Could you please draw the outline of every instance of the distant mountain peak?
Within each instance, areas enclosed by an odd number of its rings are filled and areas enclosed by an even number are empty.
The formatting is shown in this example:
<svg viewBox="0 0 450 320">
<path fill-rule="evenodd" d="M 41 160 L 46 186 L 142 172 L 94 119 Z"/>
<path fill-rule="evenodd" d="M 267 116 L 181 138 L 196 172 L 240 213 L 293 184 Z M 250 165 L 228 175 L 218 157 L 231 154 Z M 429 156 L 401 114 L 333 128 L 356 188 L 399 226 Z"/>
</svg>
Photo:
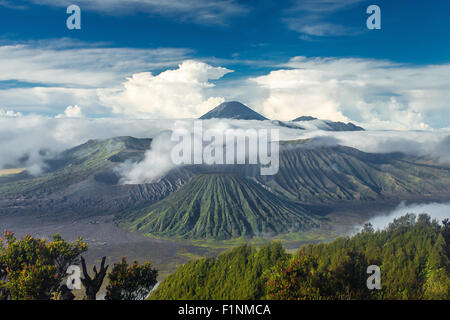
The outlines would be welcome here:
<svg viewBox="0 0 450 320">
<path fill-rule="evenodd" d="M 327 126 L 324 128 L 319 128 L 323 130 L 334 131 L 364 131 L 365 129 L 361 127 L 357 126 L 350 122 L 349 123 L 330 121 L 332 120 L 319 120 L 321 121 Z M 301 116 L 291 121 L 294 122 L 306 122 L 318 120 L 320 119 L 310 116 Z"/>
<path fill-rule="evenodd" d="M 237 101 L 232 101 L 228 102 L 225 102 L 216 107 L 204 115 L 199 118 L 203 120 L 216 118 L 221 119 L 227 119 L 250 120 L 268 120 L 265 117 L 243 104 Z"/>
<path fill-rule="evenodd" d="M 317 118 L 310 116 L 303 116 L 299 117 L 291 121 L 310 121 L 317 120 Z"/>
</svg>

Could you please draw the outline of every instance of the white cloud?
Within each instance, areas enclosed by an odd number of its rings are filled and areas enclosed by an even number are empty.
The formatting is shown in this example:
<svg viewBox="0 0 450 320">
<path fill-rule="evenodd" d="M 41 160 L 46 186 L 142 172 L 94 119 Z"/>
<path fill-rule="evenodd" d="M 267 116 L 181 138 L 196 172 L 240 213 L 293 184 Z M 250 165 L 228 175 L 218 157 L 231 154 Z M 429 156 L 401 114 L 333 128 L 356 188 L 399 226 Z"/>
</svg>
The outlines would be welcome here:
<svg viewBox="0 0 450 320">
<path fill-rule="evenodd" d="M 65 118 L 63 117 L 70 118 L 80 118 L 84 117 L 84 116 L 80 107 L 76 105 L 74 106 L 69 106 L 65 109 L 64 114 L 60 114 L 55 117 L 58 118 Z"/>
<path fill-rule="evenodd" d="M 66 105 L 82 104 L 88 113 L 105 113 L 105 108 L 100 103 L 97 90 L 104 88 L 117 88 L 129 75 L 147 70 L 157 70 L 176 66 L 190 54 L 192 50 L 167 48 L 151 49 L 117 48 L 106 47 L 101 44 L 90 44 L 69 39 L 59 39 L 0 46 L 0 81 L 13 81 L 18 83 L 15 87 L 0 90 L 0 100 L 10 108 L 26 112 L 37 112 L 54 114 L 63 112 Z"/>
<path fill-rule="evenodd" d="M 226 131 L 230 135 L 234 132 L 234 136 L 246 133 L 232 130 L 239 128 L 246 130 L 259 128 L 262 129 L 275 128 L 270 121 L 250 121 L 228 120 L 205 120 L 201 121 L 201 134 L 193 128 L 198 125 L 198 120 L 186 119 L 181 120 L 173 121 L 167 129 L 156 136 L 152 143 L 152 149 L 146 152 L 145 157 L 142 161 L 138 163 L 126 162 L 117 169 L 121 177 L 121 183 L 126 184 L 139 184 L 155 182 L 177 166 L 172 157 L 172 150 L 181 142 L 172 140 L 172 134 L 175 133 L 174 137 L 184 137 L 187 133 L 197 145 L 202 145 L 203 148 L 194 148 L 190 149 L 191 154 L 190 156 L 191 160 L 200 158 L 202 160 L 204 153 L 204 148 L 210 147 L 222 148 L 225 141 L 220 142 L 212 141 L 204 141 L 203 136 L 207 131 L 214 136 L 224 136 Z M 292 130 L 287 130 L 281 135 L 284 139 L 296 137 L 295 132 L 289 132 Z M 249 150 L 246 150 L 246 157 L 249 157 Z"/>
<path fill-rule="evenodd" d="M 78 43 L 68 39 L 63 39 L 56 41 L 33 42 L 22 44 L 6 45 L 0 46 L 0 81 L 12 80 L 38 84 L 48 84 L 82 88 L 103 87 L 114 85 L 132 73 L 161 68 L 171 67 L 186 59 L 186 55 L 192 51 L 185 49 L 173 49 L 169 48 L 149 49 L 94 47 L 84 43 Z"/>
<path fill-rule="evenodd" d="M 124 15 L 139 12 L 173 18 L 178 20 L 206 24 L 224 24 L 231 17 L 242 15 L 248 12 L 248 8 L 234 0 L 79 0 L 75 2 L 83 9 L 114 15 Z M 71 0 L 24 0 L 25 2 L 58 7 L 66 7 L 75 3 Z M 3 5 L 12 5 L 13 1 L 3 1 Z"/>
<path fill-rule="evenodd" d="M 299 38 L 309 41 L 311 40 L 310 36 L 316 37 L 352 35 L 358 32 L 344 25 L 329 22 L 331 16 L 336 12 L 346 10 L 366 1 L 368 0 L 294 0 L 292 5 L 286 12 L 286 17 L 283 19 L 288 28 L 302 34 Z"/>
<path fill-rule="evenodd" d="M 411 129 L 444 128 L 449 126 L 450 120 L 448 113 L 450 93 L 450 65 L 411 66 L 395 64 L 391 62 L 368 59 L 344 58 L 317 58 L 295 57 L 280 70 L 273 71 L 266 75 L 250 79 L 249 83 L 254 83 L 267 92 L 263 101 L 254 98 L 256 109 L 268 117 L 284 120 L 290 120 L 302 115 L 309 115 L 324 119 L 339 121 L 353 121 L 374 129 L 395 129 L 406 130 Z"/>
<path fill-rule="evenodd" d="M 308 40 L 311 38 L 305 38 L 305 36 L 334 36 L 349 35 L 355 33 L 350 29 L 341 25 L 331 23 L 323 22 L 317 19 L 309 19 L 309 23 L 303 18 L 285 18 L 284 21 L 290 29 L 303 34 L 299 38 Z"/>
<path fill-rule="evenodd" d="M 171 141 L 171 132 L 167 131 L 164 131 L 154 138 L 152 142 L 152 148 L 146 152 L 143 160 L 138 163 L 126 162 L 117 169 L 121 177 L 120 183 L 125 184 L 137 184 L 148 183 L 156 181 L 165 175 L 172 169 L 176 167 L 172 161 L 171 156 L 171 152 L 174 145 Z"/>
<path fill-rule="evenodd" d="M 13 111 L 14 110 L 6 110 L 2 108 L 0 108 L 0 117 L 21 117 L 22 115 L 22 113 Z"/>
<path fill-rule="evenodd" d="M 163 131 L 183 128 L 191 132 L 193 128 L 193 119 L 178 121 L 171 119 L 144 120 L 112 118 L 58 118 L 42 116 L 34 114 L 19 116 L 12 110 L 0 112 L 0 166 L 0 170 L 8 166 L 26 167 L 37 175 L 45 167 L 44 160 L 53 157 L 63 150 L 79 145 L 91 139 L 104 139 L 119 136 L 133 136 L 139 138 L 147 138 L 164 137 Z M 403 152 L 418 156 L 434 157 L 446 163 L 450 163 L 450 131 L 441 130 L 432 132 L 420 132 L 400 131 L 394 132 L 378 131 L 356 132 L 342 132 L 306 131 L 276 126 L 272 121 L 251 121 L 229 120 L 224 121 L 208 120 L 203 122 L 204 129 L 212 129 L 221 132 L 227 129 L 280 129 L 280 140 L 291 140 L 324 136 L 333 139 L 332 143 L 337 143 L 357 148 L 367 152 Z M 123 171 L 125 179 L 129 183 L 139 181 L 139 177 L 150 180 L 157 178 L 172 168 L 169 151 L 172 145 L 163 139 L 156 139 L 157 147 L 148 153 L 145 161 L 135 166 L 130 164 Z M 26 156 L 26 162 L 18 162 Z"/>
<path fill-rule="evenodd" d="M 315 13 L 324 13 L 335 12 L 340 10 L 345 9 L 359 3 L 366 1 L 367 0 L 294 0 L 293 5 L 289 10 L 296 11 L 303 11 Z"/>
<path fill-rule="evenodd" d="M 291 120 L 304 114 L 337 121 L 351 121 L 371 129 L 422 129 L 450 127 L 448 112 L 450 93 L 450 64 L 414 66 L 397 64 L 393 62 L 359 58 L 316 58 L 294 57 L 289 62 L 262 76 L 219 81 L 217 87 L 213 83 L 232 71 L 225 68 L 187 59 L 191 51 L 187 49 L 137 49 L 104 47 L 98 44 L 88 45 L 67 39 L 56 41 L 46 41 L 15 45 L 0 45 L 0 81 L 19 82 L 16 86 L 0 90 L 0 99 L 3 107 L 25 113 L 62 114 L 68 105 L 81 105 L 85 115 L 105 115 L 111 113 L 132 117 L 170 117 L 174 118 L 197 117 L 227 99 L 240 100 L 272 119 Z"/>
<path fill-rule="evenodd" d="M 335 132 L 311 130 L 305 132 L 300 135 L 301 138 L 308 139 L 320 137 L 328 139 L 336 144 L 352 147 L 368 153 L 383 153 L 400 152 L 408 155 L 422 157 L 431 157 L 450 165 L 450 130 L 420 131 L 373 131 Z"/>
<path fill-rule="evenodd" d="M 0 90 L 0 101 L 3 101 L 10 108 L 28 113 L 38 113 L 55 114 L 63 112 L 66 106 L 72 104 L 76 104 L 83 105 L 85 110 L 92 111 L 89 113 L 97 113 L 102 107 L 100 104 L 97 93 L 97 89 L 72 88 L 56 87 L 34 87 L 30 88 L 15 88 Z"/>
<path fill-rule="evenodd" d="M 156 76 L 149 72 L 135 74 L 126 81 L 121 89 L 115 89 L 99 90 L 100 99 L 104 105 L 112 106 L 114 113 L 145 117 L 185 118 L 198 117 L 225 100 L 221 97 L 208 96 L 208 91 L 215 86 L 208 80 L 216 80 L 233 71 L 220 67 L 213 67 L 202 62 L 189 60 L 180 64 L 177 69 L 164 71 Z"/>
<path fill-rule="evenodd" d="M 19 10 L 24 10 L 28 8 L 24 5 L 18 5 L 10 1 L 6 0 L 0 0 L 0 6 L 3 7 L 10 9 Z"/>
<path fill-rule="evenodd" d="M 37 175 L 44 167 L 44 160 L 55 155 L 68 148 L 84 143 L 90 139 L 104 139 L 119 136 L 132 136 L 140 138 L 153 137 L 170 125 L 172 121 L 152 121 L 117 119 L 110 118 L 104 119 L 76 118 L 56 118 L 32 114 L 15 117 L 7 116 L 15 112 L 9 111 L 4 114 L 0 112 L 0 158 L 0 169 L 10 166 L 26 167 Z M 26 159 L 22 163 L 18 159 Z"/>
</svg>

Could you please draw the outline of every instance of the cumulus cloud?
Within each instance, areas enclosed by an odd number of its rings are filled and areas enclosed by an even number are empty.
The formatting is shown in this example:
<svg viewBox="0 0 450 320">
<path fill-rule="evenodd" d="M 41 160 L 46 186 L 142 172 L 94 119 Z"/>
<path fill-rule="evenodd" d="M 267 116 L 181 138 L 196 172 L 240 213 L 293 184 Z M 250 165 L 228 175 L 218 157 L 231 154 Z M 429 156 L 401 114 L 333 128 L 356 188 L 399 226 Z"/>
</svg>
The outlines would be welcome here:
<svg viewBox="0 0 450 320">
<path fill-rule="evenodd" d="M 224 98 L 218 97 L 208 96 L 208 90 L 215 86 L 209 80 L 216 80 L 233 71 L 220 67 L 213 67 L 205 63 L 191 60 L 187 60 L 180 64 L 177 69 L 164 71 L 156 76 L 149 72 L 135 74 L 126 81 L 121 89 L 108 89 L 99 91 L 100 99 L 103 104 L 112 107 L 114 113 L 126 114 L 144 117 L 189 118 L 192 117 L 198 117 L 224 101 Z"/>
<path fill-rule="evenodd" d="M 339 121 L 353 121 L 368 128 L 405 130 L 414 129 L 444 128 L 449 126 L 450 120 L 447 115 L 450 87 L 450 65 L 413 66 L 396 64 L 391 62 L 369 59 L 345 58 L 317 58 L 295 57 L 284 65 L 285 69 L 275 70 L 266 75 L 249 79 L 249 82 L 257 85 L 267 91 L 266 98 L 257 105 L 257 109 L 269 117 L 287 120 L 303 115 L 309 115 L 324 119 Z"/>
<path fill-rule="evenodd" d="M 22 115 L 22 113 L 11 110 L 0 109 L 0 117 L 21 117 Z"/>
<path fill-rule="evenodd" d="M 389 130 L 433 129 L 450 127 L 450 120 L 447 113 L 450 88 L 450 64 L 417 66 L 405 65 L 372 59 L 340 58 L 317 58 L 295 57 L 266 74 L 257 77 L 222 79 L 230 70 L 222 66 L 213 66 L 204 62 L 187 59 L 190 51 L 186 49 L 135 49 L 106 47 L 64 39 L 59 41 L 46 41 L 12 45 L 0 46 L 0 80 L 17 84 L 0 90 L 0 99 L 4 106 L 22 113 L 36 112 L 55 115 L 62 114 L 68 105 L 81 105 L 85 115 L 104 115 L 112 112 L 116 115 L 138 118 L 165 117 L 180 118 L 197 117 L 229 98 L 241 100 L 267 117 L 272 119 L 289 120 L 305 115 L 337 121 L 351 121 L 368 129 Z"/>
<path fill-rule="evenodd" d="M 147 70 L 157 70 L 176 66 L 182 61 L 186 59 L 191 50 L 182 48 L 178 49 L 166 48 L 150 49 L 116 48 L 106 46 L 100 43 L 93 44 L 67 39 L 36 41 L 0 46 L 0 81 L 14 81 L 15 86 L 0 90 L 0 100 L 10 108 L 26 112 L 59 113 L 63 112 L 62 107 L 75 104 L 81 105 L 90 113 L 105 113 L 106 107 L 101 105 L 97 91 L 106 88 L 117 88 L 129 75 Z"/>
<path fill-rule="evenodd" d="M 71 118 L 82 118 L 83 116 L 83 114 L 81 109 L 79 106 L 75 105 L 76 106 L 69 106 L 65 109 L 64 114 L 60 114 L 55 117 L 58 118 L 64 118 L 62 117 Z"/>
<path fill-rule="evenodd" d="M 414 214 L 418 215 L 424 213 L 426 213 L 431 216 L 432 219 L 435 219 L 439 222 L 447 218 L 450 218 L 450 203 L 435 203 L 413 204 L 407 204 L 402 202 L 399 206 L 390 212 L 379 215 L 373 218 L 368 221 L 372 224 L 375 230 L 381 230 L 386 228 L 393 220 L 403 216 L 407 214 Z M 355 229 L 361 229 L 361 225 Z"/>
</svg>

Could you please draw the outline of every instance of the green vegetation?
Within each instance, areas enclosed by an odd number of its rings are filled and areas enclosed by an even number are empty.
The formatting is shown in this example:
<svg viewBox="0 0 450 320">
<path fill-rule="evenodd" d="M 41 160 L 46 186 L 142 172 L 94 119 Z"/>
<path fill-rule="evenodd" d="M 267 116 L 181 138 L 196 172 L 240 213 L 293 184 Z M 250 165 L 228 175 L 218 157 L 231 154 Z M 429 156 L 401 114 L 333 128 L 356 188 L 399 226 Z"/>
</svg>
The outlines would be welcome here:
<svg viewBox="0 0 450 320">
<path fill-rule="evenodd" d="M 14 300 L 47 300 L 61 293 L 62 289 L 61 287 L 63 279 L 66 277 L 66 271 L 69 266 L 78 263 L 81 254 L 87 250 L 87 245 L 80 239 L 72 243 L 68 243 L 58 235 L 54 235 L 52 241 L 48 241 L 44 239 L 35 239 L 28 235 L 21 240 L 17 240 L 13 233 L 5 232 L 4 238 L 0 238 L 0 279 L 1 294 L 0 298 L 10 298 Z"/>
<path fill-rule="evenodd" d="M 146 298 L 156 284 L 157 282 L 158 271 L 152 268 L 151 264 L 148 262 L 142 265 L 139 265 L 136 260 L 130 267 L 124 257 L 121 262 L 115 264 L 110 274 L 108 275 L 109 281 L 107 288 L 105 299 L 108 300 L 142 300 Z"/>
<path fill-rule="evenodd" d="M 122 223 L 131 230 L 159 236 L 175 236 L 196 239 L 226 239 L 259 235 L 276 234 L 285 232 L 306 230 L 319 226 L 319 218 L 309 214 L 304 207 L 285 199 L 280 199 L 262 186 L 251 180 L 237 175 L 225 174 L 207 174 L 197 176 L 179 190 L 166 198 L 147 208 L 132 212 L 121 218 Z"/>
<path fill-rule="evenodd" d="M 90 276 L 87 270 L 86 263 L 81 254 L 87 251 L 87 245 L 81 238 L 69 243 L 62 239 L 60 235 L 54 235 L 52 241 L 44 239 L 36 239 L 28 235 L 18 241 L 12 232 L 4 231 L 4 238 L 0 238 L 0 300 L 73 300 L 75 297 L 66 283 L 68 279 L 75 280 L 74 278 L 68 278 L 67 272 L 71 266 L 81 264 L 84 277 L 79 279 L 84 286 L 86 300 L 96 300 L 97 294 L 101 287 L 109 266 L 105 266 L 106 257 L 103 257 L 99 271 L 94 265 L 94 277 Z M 135 261 L 133 265 L 129 266 L 124 257 L 120 263 L 116 263 L 108 277 L 109 281 L 107 288 L 106 300 L 141 300 L 145 298 L 157 282 L 158 270 L 152 268 L 149 262 L 140 265 Z"/>
<path fill-rule="evenodd" d="M 431 221 L 428 215 L 422 214 L 417 217 L 411 213 L 405 216 L 395 220 L 384 230 L 374 232 L 370 225 L 366 225 L 362 232 L 351 238 L 340 238 L 329 244 L 310 245 L 302 248 L 293 260 L 300 259 L 304 256 L 311 255 L 316 261 L 318 267 L 314 270 L 327 282 L 340 281 L 341 285 L 332 285 L 330 289 L 320 294 L 324 298 L 356 298 L 403 299 L 446 299 L 450 298 L 450 269 L 449 258 L 450 236 L 450 224 L 446 219 L 441 227 L 436 221 Z M 362 293 L 360 282 L 356 281 L 356 285 L 347 286 L 357 279 L 358 274 L 352 273 L 349 269 L 365 269 L 369 265 L 380 265 L 382 276 L 382 290 Z M 330 293 L 337 287 L 342 288 L 334 294 Z"/>
<path fill-rule="evenodd" d="M 284 249 L 279 243 L 275 243 L 257 250 L 247 245 L 243 245 L 220 255 L 216 258 L 210 258 L 197 260 L 189 262 L 182 266 L 173 274 L 167 277 L 150 296 L 151 299 L 159 300 L 170 299 L 202 300 L 211 299 L 257 299 L 265 294 L 265 281 L 262 277 L 263 272 L 272 266 L 278 261 L 285 258 L 286 254 Z"/>
<path fill-rule="evenodd" d="M 244 245 L 222 254 L 217 258 L 204 259 L 188 262 L 177 271 L 165 279 L 151 295 L 150 299 L 339 299 L 450 299 L 450 223 L 448 219 L 443 221 L 442 226 L 425 214 L 418 215 L 409 214 L 393 221 L 386 230 L 374 231 L 370 225 L 366 225 L 360 233 L 350 238 L 340 238 L 330 243 L 304 246 L 293 255 L 287 254 L 279 243 L 264 247 L 258 251 L 251 247 Z M 369 290 L 365 284 L 369 276 L 366 272 L 368 265 L 378 265 L 381 269 L 381 290 Z"/>
</svg>

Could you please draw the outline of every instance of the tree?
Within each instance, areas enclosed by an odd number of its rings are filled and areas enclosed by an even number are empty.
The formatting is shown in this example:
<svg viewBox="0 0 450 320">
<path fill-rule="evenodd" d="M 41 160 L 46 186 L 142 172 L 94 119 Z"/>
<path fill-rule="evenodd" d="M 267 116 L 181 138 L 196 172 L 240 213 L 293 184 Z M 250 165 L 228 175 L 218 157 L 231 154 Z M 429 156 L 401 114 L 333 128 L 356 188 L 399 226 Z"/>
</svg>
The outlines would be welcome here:
<svg viewBox="0 0 450 320">
<path fill-rule="evenodd" d="M 257 300 L 266 297 L 266 280 L 262 275 L 279 262 L 285 259 L 288 255 L 281 243 L 273 243 L 257 249 L 247 244 L 241 245 L 221 254 L 217 257 L 204 258 L 197 260 L 192 260 L 181 266 L 175 273 L 170 275 L 150 294 L 149 299 L 160 300 Z"/>
<path fill-rule="evenodd" d="M 316 258 L 302 250 L 298 256 L 289 260 L 285 260 L 280 262 L 266 274 L 267 279 L 266 286 L 267 294 L 269 299 L 280 300 L 316 300 L 321 298 L 319 289 L 321 280 L 319 273 L 317 269 L 318 263 Z"/>
<path fill-rule="evenodd" d="M 446 243 L 445 249 L 448 258 L 450 255 L 450 219 L 447 218 L 447 219 L 442 220 L 442 228 L 441 232 L 443 236 Z M 450 267 L 449 268 L 450 270 Z"/>
<path fill-rule="evenodd" d="M 84 278 L 81 278 L 81 281 L 85 288 L 86 298 L 88 300 L 96 300 L 96 296 L 101 287 L 108 268 L 110 266 L 105 266 L 106 257 L 103 257 L 101 263 L 100 269 L 99 273 L 94 265 L 93 270 L 95 275 L 94 278 L 91 278 L 88 273 L 85 261 L 83 257 L 81 257 L 81 261 L 83 274 Z"/>
<path fill-rule="evenodd" d="M 13 272 L 9 274 L 8 287 L 11 293 L 12 299 L 19 300 L 51 300 L 53 293 L 57 293 L 59 288 L 60 282 L 56 270 L 56 266 L 47 264 L 42 265 L 38 262 L 36 266 L 30 265 L 25 265 L 23 269 Z"/>
<path fill-rule="evenodd" d="M 450 278 L 448 274 L 448 269 L 450 264 L 445 249 L 446 243 L 443 235 L 439 233 L 439 235 L 426 264 L 426 280 L 424 284 L 424 299 L 439 299 L 448 300 L 450 297 Z"/>
<path fill-rule="evenodd" d="M 324 292 L 328 298 L 345 300 L 356 299 L 360 300 L 370 298 L 370 292 L 366 285 L 366 281 L 368 276 L 366 272 L 368 266 L 372 264 L 367 262 L 365 255 L 359 252 L 349 251 L 344 260 L 339 265 L 332 268 L 328 274 L 326 281 L 327 287 L 327 292 Z"/>
<path fill-rule="evenodd" d="M 66 272 L 68 265 L 77 264 L 81 253 L 87 250 L 87 245 L 83 242 L 81 238 L 74 242 L 69 243 L 64 240 L 56 233 L 51 241 L 44 239 L 36 239 L 28 235 L 18 241 L 13 233 L 5 230 L 4 237 L 0 239 L 0 264 L 2 269 L 6 271 L 6 280 L 3 280 L 2 289 L 8 291 L 8 295 L 13 299 L 47 300 L 52 298 L 56 294 L 60 293 L 62 282 L 66 276 Z"/>
<path fill-rule="evenodd" d="M 375 230 L 373 226 L 370 222 L 366 223 L 365 223 L 362 230 L 361 229 L 361 233 L 367 233 L 371 234 L 375 232 Z"/>
<path fill-rule="evenodd" d="M 123 257 L 121 262 L 115 264 L 111 272 L 108 276 L 109 282 L 105 299 L 108 300 L 142 300 L 146 298 L 156 284 L 157 280 L 158 271 L 152 268 L 151 263 L 148 262 L 140 266 L 135 260 L 133 265 L 128 265 L 127 260 Z"/>
<path fill-rule="evenodd" d="M 10 297 L 9 291 L 7 287 L 6 280 L 7 282 L 7 273 L 6 266 L 3 261 L 3 255 L 0 255 L 0 300 L 8 300 Z M 0 238 L 0 245 L 2 241 Z"/>
</svg>

